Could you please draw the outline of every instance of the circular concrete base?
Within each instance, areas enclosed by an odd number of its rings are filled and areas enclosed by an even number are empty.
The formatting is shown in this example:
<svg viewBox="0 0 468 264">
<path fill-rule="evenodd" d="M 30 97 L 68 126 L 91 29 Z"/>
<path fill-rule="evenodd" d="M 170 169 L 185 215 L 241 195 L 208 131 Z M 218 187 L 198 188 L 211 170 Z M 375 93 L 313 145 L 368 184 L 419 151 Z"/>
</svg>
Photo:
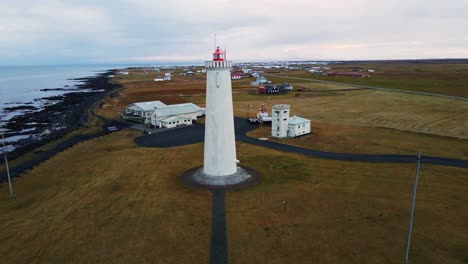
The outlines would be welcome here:
<svg viewBox="0 0 468 264">
<path fill-rule="evenodd" d="M 253 169 L 248 167 L 242 166 L 244 167 L 237 167 L 237 172 L 231 175 L 223 176 L 213 176 L 203 173 L 203 167 L 198 167 L 190 169 L 185 172 L 181 175 L 181 180 L 186 184 L 192 187 L 202 189 L 215 190 L 213 189 L 233 190 L 242 189 L 253 185 L 257 183 L 259 179 L 258 173 Z"/>
</svg>

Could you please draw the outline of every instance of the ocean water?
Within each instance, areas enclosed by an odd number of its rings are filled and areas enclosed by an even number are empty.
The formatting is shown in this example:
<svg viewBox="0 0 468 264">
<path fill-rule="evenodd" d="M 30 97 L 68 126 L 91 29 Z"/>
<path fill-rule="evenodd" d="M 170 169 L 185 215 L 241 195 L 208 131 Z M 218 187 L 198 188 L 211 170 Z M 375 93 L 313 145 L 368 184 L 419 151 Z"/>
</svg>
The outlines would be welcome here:
<svg viewBox="0 0 468 264">
<path fill-rule="evenodd" d="M 197 65 L 202 63 L 195 63 L 183 62 L 173 63 L 163 62 L 165 63 L 143 64 L 136 64 L 118 65 L 114 64 L 104 65 L 77 65 L 55 66 L 16 66 L 12 67 L 6 66 L 0 66 L 0 106 L 2 110 L 6 107 L 11 107 L 17 105 L 23 105 L 27 103 L 34 102 L 34 99 L 63 94 L 67 91 L 39 91 L 45 88 L 72 88 L 81 82 L 70 79 L 93 76 L 111 69 L 121 69 L 129 67 L 151 67 Z M 0 118 L 2 115 L 1 110 Z"/>
<path fill-rule="evenodd" d="M 97 75 L 97 74 L 112 68 L 125 68 L 125 65 L 80 65 L 76 66 L 30 66 L 0 67 L 0 106 L 2 110 L 0 114 L 4 120 L 10 118 L 2 112 L 5 107 L 10 107 L 32 103 L 32 105 L 40 107 L 39 103 L 33 100 L 36 99 L 66 93 L 66 91 L 39 91 L 45 88 L 68 88 L 72 89 L 81 82 L 70 79 Z"/>
<path fill-rule="evenodd" d="M 83 82 L 74 79 L 94 76 L 112 69 L 122 69 L 130 67 L 153 67 L 172 66 L 201 65 L 201 63 L 196 63 L 181 62 L 177 63 L 132 64 L 120 65 L 113 64 L 105 65 L 88 65 L 44 66 L 0 66 L 0 122 L 3 124 L 13 117 L 24 113 L 29 110 L 7 111 L 3 111 L 7 108 L 26 105 L 33 106 L 40 110 L 47 104 L 52 104 L 55 102 L 48 100 L 38 100 L 41 98 L 64 94 L 68 92 L 76 92 L 76 86 Z M 4 151 L 14 151 L 15 145 L 19 140 L 34 137 L 31 133 L 33 131 L 9 131 L 4 128 L 0 132 L 4 132 L 5 136 L 6 150 L 2 148 L 3 143 L 0 136 L 0 154 Z M 40 91 L 47 88 L 63 88 L 71 91 Z M 22 135 L 22 133 L 28 134 L 30 135 Z"/>
</svg>

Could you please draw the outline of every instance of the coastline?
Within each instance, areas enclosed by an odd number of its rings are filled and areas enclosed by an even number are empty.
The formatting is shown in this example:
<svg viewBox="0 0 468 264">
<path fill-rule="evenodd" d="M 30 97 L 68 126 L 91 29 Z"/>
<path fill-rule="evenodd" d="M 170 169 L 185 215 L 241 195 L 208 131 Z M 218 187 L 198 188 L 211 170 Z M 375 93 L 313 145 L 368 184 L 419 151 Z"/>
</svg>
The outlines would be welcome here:
<svg viewBox="0 0 468 264">
<path fill-rule="evenodd" d="M 112 69 L 94 76 L 73 79 L 82 82 L 76 86 L 76 90 L 56 96 L 47 97 L 36 99 L 37 100 L 54 102 L 51 104 L 46 104 L 44 108 L 38 111 L 31 105 L 23 105 L 4 109 L 5 113 L 21 110 L 26 110 L 25 114 L 14 116 L 3 124 L 3 130 L 9 131 L 8 138 L 16 137 L 20 139 L 15 142 L 13 150 L 7 153 L 8 158 L 12 160 L 34 149 L 58 139 L 66 135 L 72 131 L 85 126 L 89 118 L 89 114 L 88 110 L 107 95 L 115 91 L 122 86 L 112 83 L 110 76 L 118 70 Z M 1 159 L 0 164 L 4 164 L 4 159 Z M 64 88 L 52 88 L 59 90 Z"/>
</svg>

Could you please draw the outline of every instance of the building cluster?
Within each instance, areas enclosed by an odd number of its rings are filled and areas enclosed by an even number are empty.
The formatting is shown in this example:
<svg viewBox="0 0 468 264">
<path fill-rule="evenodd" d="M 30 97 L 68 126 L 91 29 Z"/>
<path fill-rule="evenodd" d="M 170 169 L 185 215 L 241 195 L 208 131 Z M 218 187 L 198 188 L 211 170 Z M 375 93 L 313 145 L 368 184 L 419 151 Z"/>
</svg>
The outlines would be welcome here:
<svg viewBox="0 0 468 264">
<path fill-rule="evenodd" d="M 151 101 L 147 102 L 139 102 L 128 105 L 125 109 L 121 116 L 122 119 L 150 125 L 155 128 L 169 128 L 186 125 L 190 125 L 200 117 L 204 115 L 204 109 L 192 103 L 187 103 L 167 105 L 160 101 Z"/>
<path fill-rule="evenodd" d="M 162 76 L 156 76 L 154 79 L 155 82 L 166 81 L 170 81 L 172 76 L 171 73 L 167 72 L 169 73 L 164 73 L 164 76 L 160 75 Z"/>
<path fill-rule="evenodd" d="M 331 67 L 325 66 L 313 66 L 307 71 L 310 73 L 317 75 L 323 75 L 325 72 L 326 71 L 331 69 Z"/>
<path fill-rule="evenodd" d="M 286 83 L 282 83 L 284 84 L 274 85 L 265 85 L 259 86 L 258 91 L 259 94 L 276 94 L 288 92 L 293 90 L 293 87 L 290 85 Z"/>
<path fill-rule="evenodd" d="M 311 120 L 296 116 L 290 117 L 290 104 L 279 104 L 272 107 L 272 125 L 271 136 L 279 138 L 291 138 L 311 133 Z"/>
</svg>

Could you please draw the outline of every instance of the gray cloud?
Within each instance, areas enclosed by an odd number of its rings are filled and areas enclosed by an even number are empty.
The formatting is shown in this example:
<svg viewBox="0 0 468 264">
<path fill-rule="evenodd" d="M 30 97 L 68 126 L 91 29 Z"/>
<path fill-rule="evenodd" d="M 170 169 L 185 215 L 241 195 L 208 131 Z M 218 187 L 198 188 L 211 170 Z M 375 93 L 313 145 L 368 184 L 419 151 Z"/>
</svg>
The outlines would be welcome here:
<svg viewBox="0 0 468 264">
<path fill-rule="evenodd" d="M 217 32 L 219 44 L 228 48 L 230 59 L 245 60 L 270 59 L 378 59 L 462 57 L 468 57 L 468 18 L 464 13 L 468 8 L 468 0 L 451 0 L 447 1 L 421 0 L 372 1 L 368 0 L 328 1 L 269 1 L 225 0 L 193 2 L 179 0 L 165 1 L 150 0 L 78 1 L 45 0 L 41 1 L 26 0 L 0 4 L 0 56 L 2 65 L 21 64 L 86 63 L 165 60 L 201 60 L 209 57 L 214 45 L 213 34 Z"/>
</svg>

